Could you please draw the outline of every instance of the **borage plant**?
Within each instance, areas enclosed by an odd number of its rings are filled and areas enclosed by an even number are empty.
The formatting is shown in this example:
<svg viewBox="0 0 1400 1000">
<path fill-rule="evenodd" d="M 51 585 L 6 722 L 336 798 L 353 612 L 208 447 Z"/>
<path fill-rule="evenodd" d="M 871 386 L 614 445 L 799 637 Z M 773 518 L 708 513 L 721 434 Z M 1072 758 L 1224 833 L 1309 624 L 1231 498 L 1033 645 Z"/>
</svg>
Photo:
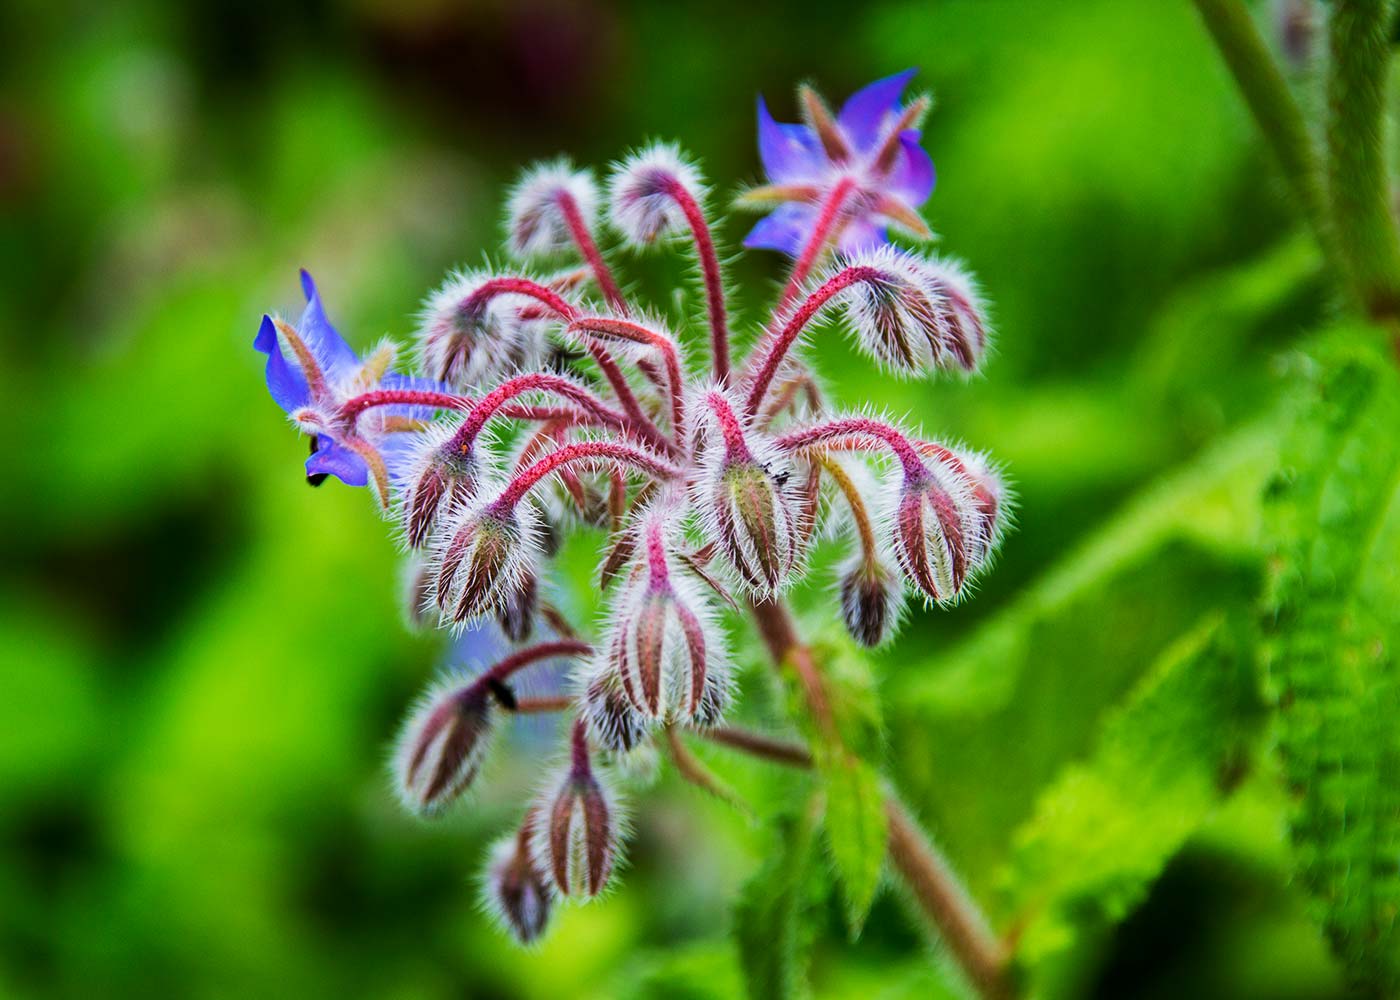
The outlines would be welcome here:
<svg viewBox="0 0 1400 1000">
<path fill-rule="evenodd" d="M 598 245 L 602 196 L 590 173 L 560 160 L 528 171 L 509 200 L 508 247 L 522 261 L 572 259 L 576 266 L 545 275 L 478 270 L 454 275 L 428 299 L 417 338 L 419 376 L 395 375 L 392 344 L 358 358 L 329 323 L 311 278 L 302 275 L 308 306 L 297 324 L 265 317 L 257 338 L 271 395 L 312 443 L 307 479 L 371 485 L 415 560 L 415 612 L 457 631 L 494 618 L 515 648 L 492 666 L 453 675 L 433 688 L 404 726 L 393 768 L 399 797 L 417 814 L 438 814 L 474 782 L 500 720 L 515 713 L 560 712 L 571 717 L 563 760 L 514 833 L 492 850 L 486 883 L 491 911 L 523 943 L 538 937 L 557 901 L 595 898 L 611 881 L 627 825 L 611 766 L 653 739 L 675 755 L 681 775 L 713 785 L 678 737 L 684 732 L 825 775 L 831 812 L 853 798 L 866 834 L 873 830 L 974 983 L 990 994 L 1001 989 L 1005 952 L 921 832 L 856 754 L 834 706 L 822 658 L 800 640 L 782 594 L 806 573 L 806 554 L 824 520 L 850 542 L 835 587 L 847 631 L 864 646 L 883 644 L 897 628 L 910 593 L 939 606 L 959 600 L 994 552 L 1007 516 L 1005 487 L 986 459 L 869 412 L 831 413 L 801 349 L 830 319 L 849 329 L 864 352 L 897 377 L 974 372 L 987 351 L 988 327 L 974 282 L 957 263 L 889 246 L 887 227 L 927 239 L 918 209 L 933 188 L 933 166 L 918 141 L 928 99 L 902 100 L 909 73 L 869 85 L 835 114 L 810 90 L 800 92 L 805 124 L 778 125 L 760 103 L 759 147 L 770 184 L 744 193 L 740 203 L 775 207 L 745 242 L 791 255 L 792 275 L 742 361 L 733 358 L 727 288 L 698 168 L 672 145 L 651 146 L 616 164 L 606 188 L 606 223 L 630 246 L 684 246 L 699 263 L 709 355 L 701 365 L 687 339 L 629 298 Z M 813 721 L 811 749 L 724 725 L 734 686 L 724 609 L 751 613 L 775 661 L 794 677 Z M 584 523 L 608 530 L 600 577 L 609 605 L 595 641 L 548 602 L 549 562 L 563 535 Z M 525 697 L 517 681 L 525 671 L 565 659 L 574 679 L 567 695 Z M 866 908 L 880 874 L 878 855 L 871 884 L 850 893 Z M 835 780 L 866 782 L 845 796 Z"/>
</svg>

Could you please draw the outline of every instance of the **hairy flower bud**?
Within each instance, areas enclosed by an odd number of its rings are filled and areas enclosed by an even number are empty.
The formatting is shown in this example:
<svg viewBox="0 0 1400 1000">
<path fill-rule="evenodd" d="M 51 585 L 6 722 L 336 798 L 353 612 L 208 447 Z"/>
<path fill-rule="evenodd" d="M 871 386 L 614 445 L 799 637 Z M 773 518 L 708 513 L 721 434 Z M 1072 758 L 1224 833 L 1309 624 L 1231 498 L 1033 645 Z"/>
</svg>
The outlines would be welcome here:
<svg viewBox="0 0 1400 1000">
<path fill-rule="evenodd" d="M 421 815 L 431 815 L 439 812 L 469 786 L 476 775 L 486 752 L 493 723 L 492 695 L 484 683 L 458 683 L 439 684 L 431 689 L 405 722 L 397 746 L 394 762 L 395 786 L 401 800 L 407 808 Z"/>
<path fill-rule="evenodd" d="M 850 635 L 867 648 L 879 646 L 893 634 L 900 618 L 904 599 L 904 589 L 900 580 L 893 571 L 879 560 L 861 554 L 840 574 L 839 585 L 842 611 L 845 624 Z"/>
<path fill-rule="evenodd" d="M 498 840 L 491 849 L 483 886 L 484 907 L 498 925 L 508 932 L 522 945 L 529 945 L 538 939 L 546 928 L 552 908 L 552 896 L 548 881 L 533 858 L 532 840 L 536 813 L 532 810 L 526 816 L 518 833 Z"/>
<path fill-rule="evenodd" d="M 575 169 L 567 159 L 561 158 L 532 168 L 525 173 L 511 193 L 507 209 L 507 229 L 509 250 L 518 257 L 526 258 L 561 253 L 574 247 L 568 213 L 575 212 L 579 222 L 589 229 L 593 228 L 598 208 L 597 187 L 590 171 Z"/>
<path fill-rule="evenodd" d="M 524 589 L 527 576 L 532 573 L 537 544 L 534 507 L 527 503 L 520 503 L 504 509 L 494 505 L 478 506 L 462 512 L 455 523 L 442 533 L 435 554 L 437 603 L 454 622 L 461 624 L 501 608 L 511 596 Z"/>
<path fill-rule="evenodd" d="M 698 201 L 703 201 L 703 186 L 696 168 L 685 160 L 676 146 L 657 144 L 630 156 L 617 167 L 609 183 L 610 217 L 615 227 L 630 241 L 639 245 L 650 245 L 659 238 L 680 230 L 686 225 L 685 214 L 672 192 L 677 186 L 687 191 Z"/>
<path fill-rule="evenodd" d="M 584 725 L 581 721 L 575 725 L 570 763 L 561 779 L 539 804 L 540 820 L 534 842 L 534 851 L 557 891 L 564 896 L 592 898 L 604 889 L 616 863 L 622 819 L 616 798 L 595 772 L 589 758 Z"/>
<path fill-rule="evenodd" d="M 583 711 L 591 736 L 604 749 L 618 753 L 629 753 L 644 740 L 652 727 L 652 720 L 636 710 L 624 690 L 621 675 L 611 660 L 604 658 L 593 664 L 584 682 Z"/>
<path fill-rule="evenodd" d="M 513 369 L 538 362 L 540 306 L 525 295 L 502 293 L 483 297 L 477 294 L 495 275 L 488 272 L 457 273 L 428 298 L 421 313 L 418 337 L 421 363 L 431 375 L 461 390 L 480 386 Z"/>
<path fill-rule="evenodd" d="M 517 588 L 506 593 L 496 610 L 498 621 L 505 636 L 512 642 L 520 643 L 528 639 L 533 630 L 535 613 L 538 603 L 538 578 L 533 569 L 528 569 L 521 574 L 521 583 Z"/>
<path fill-rule="evenodd" d="M 941 604 L 953 603 L 960 597 L 977 553 L 977 540 L 983 528 L 969 478 L 943 461 L 933 461 L 906 473 L 895 514 L 895 550 L 903 570 L 927 597 Z"/>
<path fill-rule="evenodd" d="M 724 458 L 715 464 L 713 474 L 707 476 L 701 506 L 710 535 L 743 584 L 757 596 L 771 596 L 782 589 L 797 564 L 804 534 L 801 523 L 802 499 L 798 492 L 801 483 L 787 460 L 779 458 L 769 460 Z"/>
<path fill-rule="evenodd" d="M 473 497 L 483 464 L 478 441 L 462 447 L 452 445 L 452 438 L 460 423 L 441 423 L 434 426 L 418 435 L 419 441 L 406 465 L 403 495 L 400 514 L 406 541 L 411 548 L 422 548 L 440 518 L 450 509 L 464 507 Z"/>
<path fill-rule="evenodd" d="M 955 262 L 922 258 L 906 251 L 885 247 L 855 255 L 845 266 L 869 268 L 880 273 L 880 278 L 853 283 L 844 293 L 848 319 L 864 351 L 896 372 L 914 375 L 952 368 L 973 372 L 980 363 L 989 339 L 981 302 L 972 278 Z"/>
</svg>

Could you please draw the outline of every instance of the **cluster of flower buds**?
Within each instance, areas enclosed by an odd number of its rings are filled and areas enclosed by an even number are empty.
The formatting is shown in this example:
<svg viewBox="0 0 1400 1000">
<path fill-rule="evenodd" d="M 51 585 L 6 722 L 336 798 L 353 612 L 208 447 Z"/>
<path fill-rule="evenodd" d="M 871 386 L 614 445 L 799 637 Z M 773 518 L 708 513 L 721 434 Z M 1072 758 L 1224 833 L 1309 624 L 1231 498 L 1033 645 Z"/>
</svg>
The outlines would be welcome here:
<svg viewBox="0 0 1400 1000">
<path fill-rule="evenodd" d="M 623 159 L 602 190 L 590 172 L 559 160 L 528 172 L 509 201 L 508 250 L 539 271 L 482 271 L 455 275 L 427 299 L 417 340 L 421 377 L 395 375 L 387 346 L 360 360 L 332 328 L 309 277 L 303 278 L 309 306 L 297 325 L 266 317 L 254 345 L 267 356 L 267 383 L 274 398 L 314 443 L 307 478 L 374 484 L 415 563 L 414 616 L 460 632 L 494 619 L 514 649 L 493 665 L 437 685 L 405 723 L 395 761 L 395 784 L 406 807 L 436 815 L 474 784 L 503 716 L 554 711 L 572 718 L 560 763 L 516 831 L 493 849 L 485 881 L 490 911 L 523 943 L 539 937 L 556 902 L 596 897 L 615 871 L 626 822 L 607 770 L 662 730 L 704 733 L 722 721 L 733 694 L 724 610 L 776 601 L 803 575 L 819 527 L 850 547 L 835 582 L 845 626 L 858 643 L 875 647 L 894 635 L 911 594 L 942 605 L 963 597 L 998 545 L 1008 502 L 991 464 L 867 412 L 829 414 L 802 347 L 822 329 L 843 325 L 872 361 L 906 378 L 976 370 L 986 353 L 989 326 L 975 284 L 959 264 L 887 243 L 889 225 L 917 239 L 930 235 L 917 210 L 932 189 L 933 169 L 917 132 L 929 101 L 901 101 L 909 73 L 871 84 L 833 115 L 813 92 L 802 91 L 806 125 L 777 125 L 760 106 L 760 151 L 771 183 L 740 198 L 742 203 L 782 203 L 747 240 L 791 255 L 792 277 L 745 358 L 733 360 L 725 281 L 698 168 L 673 146 L 651 146 Z M 685 342 L 627 298 L 598 242 L 605 227 L 625 244 L 683 246 L 696 257 L 709 351 L 704 359 L 686 356 Z M 551 604 L 549 563 L 562 537 L 580 524 L 607 532 L 601 579 L 608 607 L 596 642 L 586 642 Z M 521 695 L 517 675 L 563 660 L 573 672 L 569 692 L 542 698 Z"/>
</svg>

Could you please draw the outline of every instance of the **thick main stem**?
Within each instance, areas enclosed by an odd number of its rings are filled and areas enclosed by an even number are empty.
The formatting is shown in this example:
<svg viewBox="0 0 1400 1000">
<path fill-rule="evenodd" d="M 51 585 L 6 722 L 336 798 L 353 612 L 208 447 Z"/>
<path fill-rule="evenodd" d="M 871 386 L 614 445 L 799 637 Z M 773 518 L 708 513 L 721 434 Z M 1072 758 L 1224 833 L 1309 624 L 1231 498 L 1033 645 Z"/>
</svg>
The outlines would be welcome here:
<svg viewBox="0 0 1400 1000">
<path fill-rule="evenodd" d="M 1390 194 L 1385 149 L 1385 101 L 1393 4 L 1387 0 L 1334 0 L 1328 19 L 1330 58 L 1327 83 L 1328 115 L 1326 132 L 1328 189 L 1336 235 L 1354 293 L 1373 319 L 1400 320 L 1400 241 L 1390 207 Z"/>
<path fill-rule="evenodd" d="M 1007 947 L 991 931 L 988 922 L 935 845 L 919 830 L 893 793 L 886 792 L 885 807 L 889 823 L 889 859 L 908 884 L 919 909 L 939 933 L 970 982 L 986 1000 L 1002 1000 L 1012 995 Z M 787 606 L 777 601 L 755 601 L 751 605 L 757 625 L 775 664 L 791 663 L 797 671 L 819 727 L 835 728 L 821 675 L 808 648 L 800 641 Z"/>
<path fill-rule="evenodd" d="M 1278 161 L 1291 192 L 1331 266 L 1341 274 L 1341 263 L 1323 186 L 1321 165 L 1305 119 L 1243 0 L 1194 0 L 1197 10 L 1220 51 L 1262 133 Z"/>
</svg>

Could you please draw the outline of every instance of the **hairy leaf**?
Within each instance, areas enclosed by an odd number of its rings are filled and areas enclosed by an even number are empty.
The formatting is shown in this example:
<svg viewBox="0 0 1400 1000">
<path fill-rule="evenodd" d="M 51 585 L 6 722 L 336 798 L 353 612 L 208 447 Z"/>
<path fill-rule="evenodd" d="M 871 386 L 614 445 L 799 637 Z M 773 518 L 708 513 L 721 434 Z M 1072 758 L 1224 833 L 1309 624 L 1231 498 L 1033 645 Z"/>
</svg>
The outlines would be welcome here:
<svg viewBox="0 0 1400 1000">
<path fill-rule="evenodd" d="M 1261 719 L 1249 648 L 1216 617 L 1171 645 L 1122 705 L 1106 719 L 1090 757 L 1067 767 L 1039 799 L 1034 816 L 1016 833 L 1013 860 L 1004 882 L 1019 926 L 1018 958 L 1032 965 L 1072 943 L 1080 929 L 1102 929 L 1122 919 L 1141 899 L 1162 868 L 1241 776 L 1248 743 Z"/>
<path fill-rule="evenodd" d="M 810 809 L 801 814 L 781 817 L 772 826 L 771 852 L 763 865 L 747 882 L 734 909 L 734 931 L 748 995 L 756 1000 L 793 997 L 805 993 L 805 958 L 815 932 L 810 921 L 803 920 L 820 888 L 816 843 L 816 814 Z"/>
<path fill-rule="evenodd" d="M 1271 601 L 1274 634 L 1270 652 L 1270 681 L 1277 706 L 1278 746 L 1285 775 L 1295 798 L 1291 832 L 1297 870 L 1336 953 L 1356 982 L 1384 996 L 1400 991 L 1400 936 L 1395 925 L 1400 908 L 1400 666 L 1395 657 L 1400 634 L 1400 386 L 1393 360 L 1365 348 L 1332 346 L 1307 370 L 1297 421 L 1269 507 L 1274 556 Z"/>
</svg>

